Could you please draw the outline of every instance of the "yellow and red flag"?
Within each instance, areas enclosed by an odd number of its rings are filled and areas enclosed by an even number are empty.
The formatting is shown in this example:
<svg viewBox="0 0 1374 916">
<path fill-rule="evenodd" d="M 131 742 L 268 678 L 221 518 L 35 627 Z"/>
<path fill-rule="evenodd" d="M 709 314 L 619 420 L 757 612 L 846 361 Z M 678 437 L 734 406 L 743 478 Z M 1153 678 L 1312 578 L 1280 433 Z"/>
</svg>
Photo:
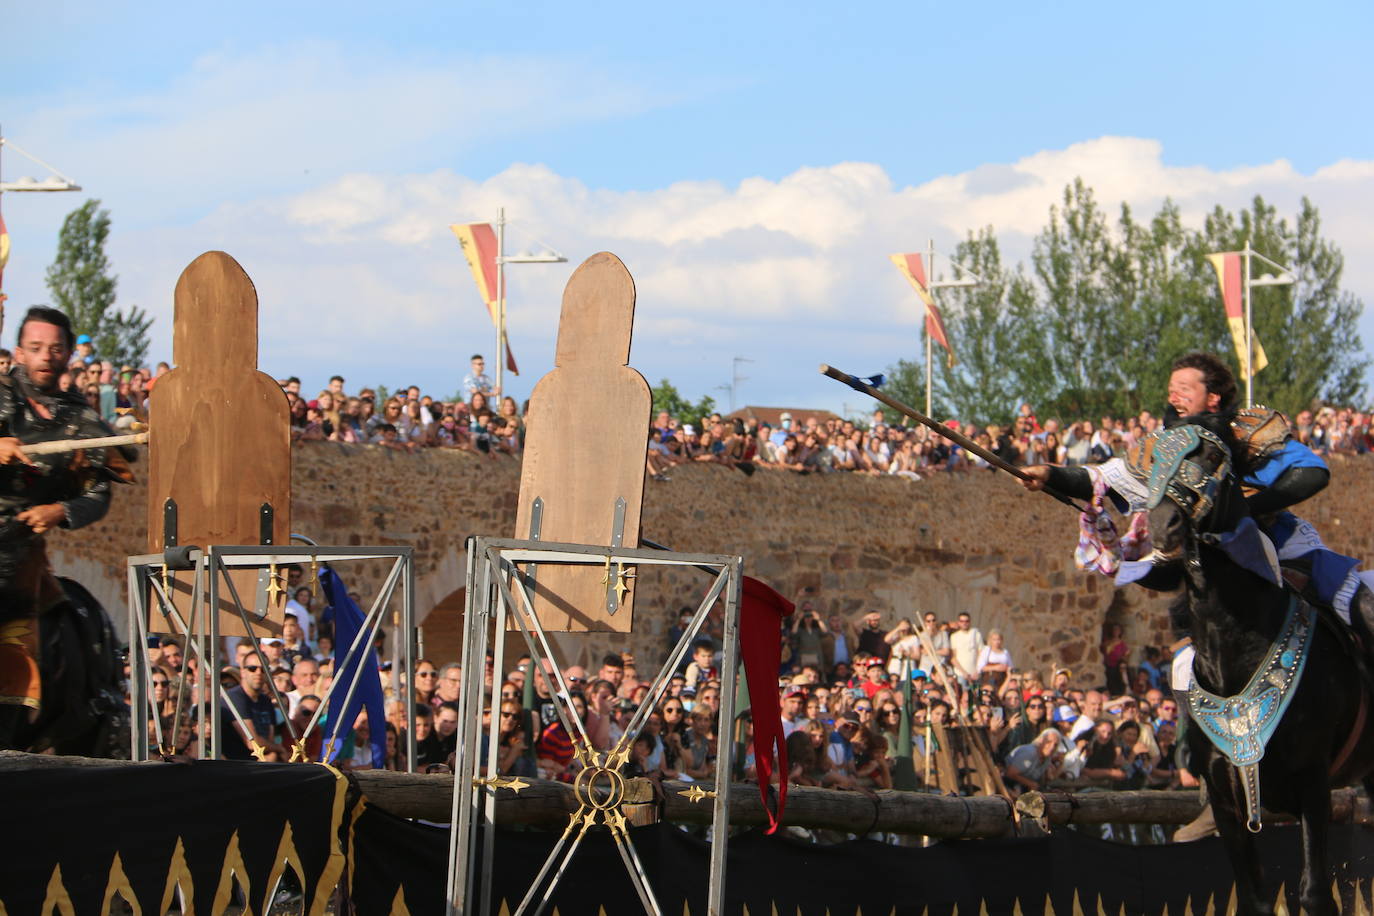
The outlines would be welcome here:
<svg viewBox="0 0 1374 916">
<path fill-rule="evenodd" d="M 898 268 L 914 288 L 925 305 L 926 317 L 926 330 L 933 340 L 941 345 L 947 352 L 947 366 L 952 367 L 957 363 L 946 333 L 942 318 L 927 284 L 922 257 L 919 253 L 890 255 L 890 259 Z"/>
<path fill-rule="evenodd" d="M 1253 360 L 1253 371 L 1250 367 L 1251 361 L 1245 351 L 1246 326 L 1242 296 L 1242 254 L 1237 252 L 1225 252 L 1206 255 L 1217 274 L 1229 326 L 1240 365 L 1242 377 L 1249 377 L 1267 367 L 1267 358 L 1257 336 L 1251 331 L 1250 337 Z"/>
<path fill-rule="evenodd" d="M 495 233 L 490 223 L 452 224 L 451 229 L 459 241 L 494 325 L 499 328 L 499 314 L 498 267 L 497 263 L 498 243 Z M 506 368 L 518 376 L 518 369 L 508 341 L 504 340 L 506 356 Z"/>
</svg>

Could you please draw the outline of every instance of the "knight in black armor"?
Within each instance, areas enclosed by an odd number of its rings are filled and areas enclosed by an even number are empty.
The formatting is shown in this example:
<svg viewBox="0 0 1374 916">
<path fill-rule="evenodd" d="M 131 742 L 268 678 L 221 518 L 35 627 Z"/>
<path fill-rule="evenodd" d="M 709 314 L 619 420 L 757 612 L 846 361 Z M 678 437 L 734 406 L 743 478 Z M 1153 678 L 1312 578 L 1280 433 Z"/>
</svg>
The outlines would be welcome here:
<svg viewBox="0 0 1374 916">
<path fill-rule="evenodd" d="M 1164 426 L 1171 428 L 1203 414 L 1222 418 L 1233 439 L 1232 458 L 1250 513 L 1275 549 L 1275 561 L 1300 570 L 1307 581 L 1304 591 L 1314 602 L 1333 608 L 1346 623 L 1362 616 L 1374 628 L 1374 605 L 1357 561 L 1328 550 L 1311 524 L 1292 513 L 1290 509 L 1320 492 L 1329 483 L 1330 472 L 1322 459 L 1294 437 L 1287 420 L 1279 411 L 1261 406 L 1236 409 L 1237 382 L 1226 364 L 1213 354 L 1197 352 L 1183 356 L 1173 363 Z M 1033 480 L 1025 482 L 1028 489 L 1039 489 L 1046 485 L 1066 494 L 1089 498 L 1093 495 L 1092 472 L 1084 468 L 1026 468 Z M 1171 609 L 1171 619 L 1180 636 L 1186 636 L 1186 599 L 1180 598 Z M 1138 476 L 1142 463 L 1133 453 L 1124 464 Z"/>
<path fill-rule="evenodd" d="M 20 326 L 13 368 L 0 376 L 0 746 L 9 746 L 9 736 L 21 718 L 35 716 L 42 698 L 37 655 L 38 617 L 64 599 L 64 594 L 47 560 L 43 534 L 55 528 L 79 528 L 104 518 L 111 502 L 111 481 L 131 481 L 127 460 L 133 457 L 107 447 L 33 456 L 26 455 L 22 446 L 51 441 L 96 438 L 114 434 L 78 393 L 59 390 L 58 380 L 67 369 L 74 338 L 67 315 L 53 308 L 35 307 L 28 311 Z"/>
</svg>

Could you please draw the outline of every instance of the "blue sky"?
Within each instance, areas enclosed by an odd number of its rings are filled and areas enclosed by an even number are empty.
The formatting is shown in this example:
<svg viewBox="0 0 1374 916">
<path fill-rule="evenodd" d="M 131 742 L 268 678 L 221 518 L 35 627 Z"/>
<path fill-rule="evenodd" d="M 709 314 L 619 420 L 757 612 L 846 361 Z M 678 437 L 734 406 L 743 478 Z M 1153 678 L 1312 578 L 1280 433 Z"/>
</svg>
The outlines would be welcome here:
<svg viewBox="0 0 1374 916">
<path fill-rule="evenodd" d="M 86 195 L 5 195 L 14 250 L 4 279 L 12 309 L 47 299 L 42 279 L 62 216 L 85 196 L 100 197 L 116 221 L 111 246 L 123 304 L 138 303 L 155 314 L 154 356 L 170 357 L 170 295 L 180 268 L 203 249 L 220 247 L 237 256 L 258 284 L 263 312 L 262 369 L 320 384 L 336 369 L 363 384 L 416 382 L 440 395 L 456 389 L 466 355 L 492 339 L 447 222 L 487 219 L 503 204 L 515 219 L 513 248 L 540 238 L 568 254 L 573 265 L 510 269 L 512 341 L 526 371 L 513 390 L 523 395 L 550 365 L 559 291 L 576 262 L 602 247 L 618 252 L 636 277 L 641 302 L 632 362 L 653 382 L 666 375 L 687 393 L 724 397 L 733 355 L 751 357 L 739 403 L 843 405 L 843 390 L 813 376 L 818 361 L 874 372 L 919 347 L 918 316 L 886 253 L 954 242 L 966 229 L 992 222 L 1012 258 L 1023 257 L 1057 190 L 1083 173 L 1110 208 L 1123 199 L 1150 210 L 1169 194 L 1190 213 L 1264 194 L 1290 213 L 1303 193 L 1313 197 L 1348 261 L 1347 287 L 1374 302 L 1374 136 L 1364 95 L 1374 80 L 1374 8 L 1370 4 L 1250 5 L 699 4 L 667 10 L 648 4 L 239 4 L 216 11 L 141 3 L 134 14 L 93 3 L 54 3 L 0 12 L 0 123 L 6 135 L 83 183 Z M 7 156 L 4 177 L 34 172 Z"/>
</svg>

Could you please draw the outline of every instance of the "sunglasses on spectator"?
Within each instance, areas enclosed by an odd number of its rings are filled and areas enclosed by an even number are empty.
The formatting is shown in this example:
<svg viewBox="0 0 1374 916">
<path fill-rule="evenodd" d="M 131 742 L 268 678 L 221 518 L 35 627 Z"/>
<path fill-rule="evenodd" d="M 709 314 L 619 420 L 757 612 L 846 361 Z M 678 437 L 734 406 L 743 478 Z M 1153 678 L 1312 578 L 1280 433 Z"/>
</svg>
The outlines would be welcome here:
<svg viewBox="0 0 1374 916">
<path fill-rule="evenodd" d="M 519 714 L 516 712 L 506 712 L 504 711 L 500 714 L 502 718 L 516 718 Z"/>
<path fill-rule="evenodd" d="M 154 687 L 167 686 L 168 682 L 167 680 L 153 680 L 152 683 Z"/>
<path fill-rule="evenodd" d="M 855 712 L 859 713 L 873 711 L 871 706 L 857 706 L 853 707 Z"/>
<path fill-rule="evenodd" d="M 416 673 L 416 677 L 435 677 L 438 672 L 432 671 L 421 671 Z"/>
<path fill-rule="evenodd" d="M 261 670 L 261 666 L 257 665 L 242 665 L 243 670 L 251 672 L 256 672 Z"/>
</svg>

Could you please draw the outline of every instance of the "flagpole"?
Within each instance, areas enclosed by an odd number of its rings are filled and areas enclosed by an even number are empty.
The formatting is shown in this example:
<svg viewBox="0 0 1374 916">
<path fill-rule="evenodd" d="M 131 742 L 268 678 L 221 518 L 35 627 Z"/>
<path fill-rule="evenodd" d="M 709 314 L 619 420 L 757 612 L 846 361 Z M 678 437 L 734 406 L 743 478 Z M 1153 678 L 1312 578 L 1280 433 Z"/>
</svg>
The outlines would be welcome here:
<svg viewBox="0 0 1374 916">
<path fill-rule="evenodd" d="M 1253 364 L 1254 350 L 1252 338 L 1251 277 L 1251 239 L 1247 238 L 1244 251 L 1244 304 L 1245 326 L 1245 351 L 1243 359 L 1246 381 L 1246 408 L 1253 406 L 1253 395 L 1252 388 L 1254 369 Z"/>
<path fill-rule="evenodd" d="M 495 390 L 498 394 L 503 390 L 503 374 L 505 362 L 506 328 L 506 294 L 504 276 L 504 238 L 506 221 L 504 207 L 500 207 L 498 217 L 498 249 L 496 261 L 497 271 L 497 296 L 498 300 L 497 315 L 496 377 Z"/>
<path fill-rule="evenodd" d="M 932 382 L 933 348 L 929 307 L 927 305 L 924 309 L 924 319 L 923 324 L 925 339 L 926 396 L 925 411 L 927 416 L 932 416 Z M 933 239 L 928 239 L 928 272 L 927 282 L 929 294 L 933 300 L 934 294 L 935 270 L 934 268 L 935 250 Z"/>
</svg>

